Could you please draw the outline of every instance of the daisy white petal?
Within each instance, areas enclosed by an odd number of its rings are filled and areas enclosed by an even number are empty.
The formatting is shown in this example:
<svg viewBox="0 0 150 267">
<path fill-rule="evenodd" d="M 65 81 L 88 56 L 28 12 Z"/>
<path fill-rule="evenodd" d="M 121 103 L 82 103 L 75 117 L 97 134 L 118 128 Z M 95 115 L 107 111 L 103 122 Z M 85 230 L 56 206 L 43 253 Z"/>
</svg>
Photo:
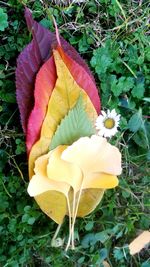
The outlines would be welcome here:
<svg viewBox="0 0 150 267">
<path fill-rule="evenodd" d="M 111 137 L 116 134 L 118 130 L 117 127 L 119 126 L 120 114 L 118 115 L 115 110 L 116 109 L 111 110 L 113 111 L 107 110 L 107 112 L 101 111 L 101 115 L 99 115 L 96 121 L 95 126 L 98 131 L 98 135 L 106 137 Z"/>
<path fill-rule="evenodd" d="M 101 112 L 103 116 L 107 116 L 107 115 L 105 111 L 101 111 Z M 101 115 L 100 114 L 100 116 L 101 116 Z"/>
</svg>

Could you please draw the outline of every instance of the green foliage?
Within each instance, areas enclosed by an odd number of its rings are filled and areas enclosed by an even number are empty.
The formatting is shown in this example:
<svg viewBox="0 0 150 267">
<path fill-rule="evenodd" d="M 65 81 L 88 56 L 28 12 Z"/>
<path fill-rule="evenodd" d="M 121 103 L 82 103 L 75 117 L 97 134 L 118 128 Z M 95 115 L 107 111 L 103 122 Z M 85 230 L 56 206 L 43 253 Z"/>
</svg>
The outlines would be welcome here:
<svg viewBox="0 0 150 267">
<path fill-rule="evenodd" d="M 53 137 L 51 142 L 50 149 L 53 149 L 60 145 L 70 145 L 81 137 L 87 136 L 91 136 L 94 132 L 94 127 L 93 129 L 92 123 L 88 117 L 84 107 L 83 101 L 81 96 L 80 96 L 76 104 L 69 112 L 61 122 L 56 131 Z"/>
<path fill-rule="evenodd" d="M 7 15 L 4 11 L 4 9 L 0 8 L 0 31 L 4 31 L 6 27 L 7 29 L 8 26 L 8 16 Z"/>
<path fill-rule="evenodd" d="M 0 134 L 0 232 L 1 239 L 0 256 L 0 265 L 4 267 L 30 267 L 39 266 L 46 267 L 50 266 L 59 267 L 65 266 L 76 267 L 96 266 L 103 267 L 103 260 L 107 261 L 111 266 L 128 267 L 150 267 L 150 256 L 149 251 L 145 249 L 137 255 L 130 257 L 128 250 L 128 245 L 138 234 L 139 230 L 148 230 L 150 226 L 149 215 L 149 169 L 150 151 L 149 147 L 150 133 L 150 124 L 149 120 L 150 108 L 149 101 L 150 75 L 149 70 L 150 54 L 148 21 L 149 1 L 105 0 L 90 0 L 79 4 L 69 1 L 51 1 L 10 0 L 1 2 L 0 15 L 3 21 L 1 25 L 6 30 L 0 32 L 1 43 L 0 48 L 0 123 L 1 127 Z M 26 190 L 28 181 L 27 158 L 25 153 L 24 136 L 21 129 L 18 109 L 15 100 L 15 73 L 16 59 L 19 53 L 32 38 L 28 32 L 23 15 L 24 3 L 33 11 L 33 16 L 45 26 L 54 31 L 53 23 L 50 19 L 50 14 L 54 15 L 58 25 L 60 33 L 77 49 L 92 69 L 98 87 L 100 91 L 103 109 L 107 108 L 116 109 L 121 115 L 119 134 L 111 141 L 118 145 L 122 153 L 123 161 L 123 173 L 121 177 L 119 186 L 114 190 L 107 190 L 101 203 L 93 213 L 84 218 L 78 218 L 75 229 L 75 236 L 76 250 L 65 253 L 62 248 L 51 248 L 51 240 L 57 225 L 41 212 L 33 199 L 29 197 Z M 62 227 L 60 235 L 67 242 L 68 221 Z M 47 1 L 48 9 L 45 4 Z"/>
<path fill-rule="evenodd" d="M 143 123 L 142 116 L 142 111 L 140 108 L 139 111 L 133 115 L 130 119 L 128 123 L 128 128 L 129 126 L 130 131 L 135 132 L 137 132 L 141 127 Z"/>
</svg>

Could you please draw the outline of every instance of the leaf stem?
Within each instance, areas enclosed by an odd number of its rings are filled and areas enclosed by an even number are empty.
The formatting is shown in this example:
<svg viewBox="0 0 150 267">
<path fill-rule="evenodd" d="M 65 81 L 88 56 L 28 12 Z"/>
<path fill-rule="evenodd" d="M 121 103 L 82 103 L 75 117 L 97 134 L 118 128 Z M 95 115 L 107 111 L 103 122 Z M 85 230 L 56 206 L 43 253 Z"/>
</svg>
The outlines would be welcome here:
<svg viewBox="0 0 150 267">
<path fill-rule="evenodd" d="M 63 222 L 60 224 L 58 224 L 57 228 L 53 237 L 51 241 L 51 245 L 52 245 L 57 237 L 61 227 L 63 223 Z"/>
<path fill-rule="evenodd" d="M 75 197 L 75 191 L 73 190 L 73 205 L 72 205 L 72 214 L 71 214 L 71 209 L 70 209 L 70 214 L 69 214 L 69 238 L 68 239 L 67 245 L 65 251 L 67 251 L 70 245 L 70 244 L 72 242 L 72 226 L 74 225 L 72 224 L 72 219 L 74 217 L 74 211 L 75 211 L 75 201 L 76 199 L 75 198 L 77 198 Z M 68 207 L 70 207 L 69 199 L 68 199 Z M 68 212 L 69 212 L 69 208 L 68 208 Z M 72 243 L 72 246 L 73 246 L 73 243 Z M 71 218 L 71 219 L 70 218 Z"/>
<path fill-rule="evenodd" d="M 68 211 L 69 217 L 69 236 L 66 248 L 65 247 L 65 251 L 67 251 L 69 247 L 71 239 L 71 235 L 72 223 L 72 216 L 71 212 L 69 199 L 67 195 L 66 199 L 67 198 Z"/>
</svg>

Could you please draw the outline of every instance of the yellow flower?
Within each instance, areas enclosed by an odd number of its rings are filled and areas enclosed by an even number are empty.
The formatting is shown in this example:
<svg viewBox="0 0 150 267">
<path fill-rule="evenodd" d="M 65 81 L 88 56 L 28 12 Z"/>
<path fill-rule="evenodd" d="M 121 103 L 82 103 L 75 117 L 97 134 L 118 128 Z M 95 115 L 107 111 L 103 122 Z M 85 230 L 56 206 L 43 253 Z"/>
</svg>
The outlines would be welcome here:
<svg viewBox="0 0 150 267">
<path fill-rule="evenodd" d="M 60 145 L 55 149 L 47 154 L 40 157 L 35 161 L 35 168 L 34 170 L 35 174 L 32 178 L 29 184 L 28 190 L 29 196 L 36 196 L 50 190 L 55 190 L 63 193 L 66 195 L 69 191 L 71 187 L 77 192 L 81 189 L 95 188 L 108 189 L 116 187 L 118 184 L 118 180 L 117 175 L 121 175 L 121 155 L 118 149 L 114 146 L 108 143 L 106 139 L 99 136 L 94 135 L 91 137 L 83 137 L 78 140 L 69 146 Z"/>
<path fill-rule="evenodd" d="M 104 190 L 116 187 L 118 184 L 118 180 L 117 175 L 121 175 L 121 155 L 118 149 L 107 142 L 106 138 L 94 135 L 91 137 L 82 137 L 71 145 L 69 146 L 61 145 L 47 154 L 39 157 L 35 162 L 35 168 L 34 170 L 35 174 L 29 182 L 28 191 L 29 195 L 35 197 L 48 191 L 51 192 L 59 192 L 65 197 L 67 205 L 64 215 L 69 215 L 70 221 L 70 238 L 67 247 L 69 246 L 72 237 L 76 217 L 83 217 L 91 212 L 98 204 L 103 196 Z M 58 200 L 57 197 L 52 204 L 57 206 L 52 208 L 57 211 L 58 207 Z M 61 212 L 64 211 L 61 207 Z"/>
</svg>

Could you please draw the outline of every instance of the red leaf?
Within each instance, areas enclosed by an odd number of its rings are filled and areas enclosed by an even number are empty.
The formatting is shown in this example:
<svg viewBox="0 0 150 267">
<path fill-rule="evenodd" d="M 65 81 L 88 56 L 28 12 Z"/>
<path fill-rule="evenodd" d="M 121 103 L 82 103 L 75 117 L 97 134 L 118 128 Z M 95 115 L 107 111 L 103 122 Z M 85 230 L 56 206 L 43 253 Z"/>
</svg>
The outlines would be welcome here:
<svg viewBox="0 0 150 267">
<path fill-rule="evenodd" d="M 25 15 L 28 27 L 32 30 L 33 35 L 33 39 L 31 43 L 23 50 L 19 56 L 17 61 L 16 76 L 16 96 L 20 112 L 22 126 L 25 133 L 27 129 L 27 124 L 28 118 L 33 108 L 34 102 L 34 88 L 35 76 L 43 62 L 50 56 L 52 42 L 56 42 L 56 38 L 54 33 L 50 33 L 47 29 L 43 28 L 40 24 L 33 20 L 30 10 L 26 8 L 25 11 Z"/>
<path fill-rule="evenodd" d="M 35 102 L 34 107 L 29 117 L 27 129 L 26 142 L 28 154 L 32 147 L 35 142 L 39 139 L 40 135 L 40 131 L 42 123 L 45 117 L 46 112 L 49 99 L 54 88 L 56 80 L 56 70 L 53 56 L 51 56 L 49 60 L 47 60 L 46 64 L 45 62 L 39 71 L 36 77 L 35 86 L 34 96 Z"/>
<path fill-rule="evenodd" d="M 39 46 L 40 51 L 43 58 L 49 58 L 50 54 L 51 53 L 53 48 L 56 48 L 57 44 L 58 44 L 57 41 L 55 33 L 50 32 L 49 30 L 45 28 L 37 22 L 33 20 L 32 15 L 29 9 L 27 7 L 25 10 L 25 16 L 28 28 L 32 33 L 34 38 L 36 39 Z M 94 80 L 93 76 L 90 71 L 90 70 L 85 62 L 80 56 L 76 50 L 64 39 L 60 36 L 60 38 L 61 44 L 65 52 L 80 65 L 84 67 L 85 69 L 89 74 L 93 80 Z"/>
<path fill-rule="evenodd" d="M 33 19 L 30 11 L 26 7 L 25 11 L 25 15 L 28 27 L 32 32 L 33 36 L 33 40 L 22 52 L 18 58 L 17 62 L 16 77 L 16 84 L 17 90 L 16 92 L 18 105 L 20 111 L 21 121 L 24 132 L 26 132 L 28 118 L 33 108 L 34 102 L 34 87 L 35 77 L 40 67 L 45 60 L 49 58 L 52 50 L 52 48 L 56 47 L 57 43 L 55 33 L 52 33 L 48 30 L 35 21 Z M 88 67 L 84 61 L 72 46 L 69 44 L 61 37 L 61 43 L 64 50 L 67 54 L 69 56 L 85 69 L 85 70 L 94 82 L 94 79 Z"/>
</svg>

